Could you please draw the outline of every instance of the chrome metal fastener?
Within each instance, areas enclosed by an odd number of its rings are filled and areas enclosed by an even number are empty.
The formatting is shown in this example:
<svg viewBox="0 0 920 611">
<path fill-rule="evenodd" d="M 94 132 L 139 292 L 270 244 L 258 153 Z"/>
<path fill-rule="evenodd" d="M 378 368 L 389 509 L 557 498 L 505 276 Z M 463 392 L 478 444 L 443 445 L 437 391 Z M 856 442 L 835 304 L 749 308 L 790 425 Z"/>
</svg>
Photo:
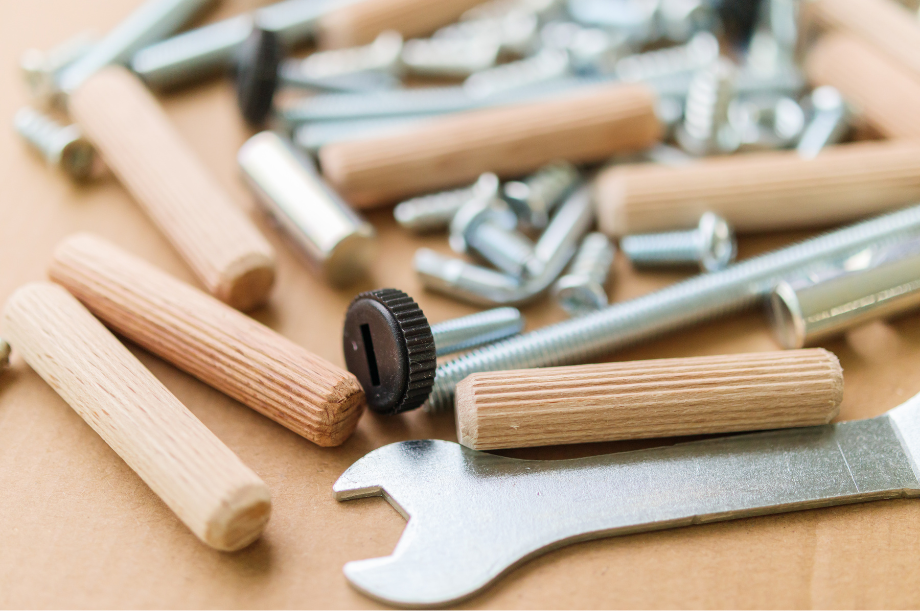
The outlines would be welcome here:
<svg viewBox="0 0 920 611">
<path fill-rule="evenodd" d="M 636 266 L 650 266 L 694 264 L 699 266 L 702 272 L 712 272 L 721 270 L 734 260 L 736 253 L 736 243 L 734 233 L 727 221 L 714 213 L 708 212 L 701 216 L 697 229 L 689 231 L 678 231 L 661 233 L 629 235 L 620 238 L 620 247 L 626 257 Z"/>
<path fill-rule="evenodd" d="M 455 385 L 473 372 L 541 367 L 585 363 L 628 345 L 716 317 L 759 304 L 785 276 L 824 265 L 875 244 L 889 243 L 920 235 L 920 204 L 844 228 L 734 265 L 720 272 L 700 275 L 632 300 L 612 305 L 598 312 L 546 327 L 478 350 L 438 367 L 434 387 L 426 409 L 437 412 L 452 409 Z"/>
<path fill-rule="evenodd" d="M 569 162 L 561 161 L 543 167 L 531 175 L 519 181 L 510 181 L 505 183 L 502 190 L 502 196 L 516 213 L 523 224 L 534 229 L 542 229 L 546 227 L 555 208 L 580 182 L 581 176 L 577 168 Z"/>
<path fill-rule="evenodd" d="M 845 136 L 849 129 L 849 113 L 846 103 L 838 90 L 829 86 L 823 86 L 815 89 L 809 97 L 813 114 L 799 141 L 796 150 L 801 157 L 808 159 L 816 157 L 824 147 L 837 143 Z"/>
<path fill-rule="evenodd" d="M 449 38 L 415 39 L 405 42 L 402 52 L 402 61 L 407 70 L 415 75 L 446 77 L 466 77 L 476 72 L 492 67 L 498 59 L 500 45 L 494 40 L 459 39 Z"/>
<path fill-rule="evenodd" d="M 397 204 L 394 209 L 394 218 L 402 227 L 417 233 L 423 233 L 448 229 L 453 218 L 463 205 L 474 199 L 497 193 L 499 186 L 499 181 L 496 175 L 492 173 L 484 173 L 474 184 L 469 187 L 417 197 Z"/>
<path fill-rule="evenodd" d="M 96 35 L 88 30 L 70 38 L 50 49 L 45 51 L 33 48 L 27 49 L 22 55 L 20 61 L 20 67 L 34 100 L 43 105 L 53 101 L 53 97 L 57 90 L 57 82 L 58 74 L 65 68 L 88 53 L 97 42 Z"/>
<path fill-rule="evenodd" d="M 552 292 L 558 304 L 571 316 L 580 316 L 604 308 L 609 304 L 605 287 L 615 255 L 615 248 L 608 237 L 601 233 L 594 232 L 585 236 L 575 256 L 568 272 L 555 282 Z"/>
<path fill-rule="evenodd" d="M 50 166 L 61 168 L 73 180 L 84 180 L 91 176 L 96 158 L 96 151 L 92 144 L 84 138 L 78 126 L 74 125 L 63 126 L 47 116 L 29 107 L 23 107 L 14 115 L 14 129 L 20 136 L 42 155 Z"/>
<path fill-rule="evenodd" d="M 465 79 L 463 89 L 474 98 L 486 98 L 503 92 L 560 78 L 568 74 L 570 66 L 568 54 L 564 51 L 555 49 L 545 49 L 530 57 L 476 72 Z"/>
<path fill-rule="evenodd" d="M 398 74 L 401 70 L 400 56 L 403 44 L 402 36 L 397 32 L 390 30 L 380 33 L 374 41 L 367 45 L 316 52 L 303 59 L 286 60 L 282 65 L 280 73 L 285 84 L 299 84 L 301 79 L 306 82 L 320 83 L 329 79 L 335 79 L 365 73 L 377 73 Z"/>
<path fill-rule="evenodd" d="M 435 344 L 436 356 L 440 357 L 491 343 L 518 334 L 523 330 L 525 322 L 520 310 L 512 307 L 501 307 L 430 325 Z"/>
<path fill-rule="evenodd" d="M 728 59 L 719 59 L 709 67 L 702 69 L 695 74 L 688 89 L 683 122 L 677 129 L 675 136 L 678 143 L 688 153 L 699 156 L 720 153 L 732 152 L 737 149 L 740 143 L 737 134 L 728 120 L 729 105 L 735 96 L 735 82 L 737 71 L 735 67 Z"/>
</svg>

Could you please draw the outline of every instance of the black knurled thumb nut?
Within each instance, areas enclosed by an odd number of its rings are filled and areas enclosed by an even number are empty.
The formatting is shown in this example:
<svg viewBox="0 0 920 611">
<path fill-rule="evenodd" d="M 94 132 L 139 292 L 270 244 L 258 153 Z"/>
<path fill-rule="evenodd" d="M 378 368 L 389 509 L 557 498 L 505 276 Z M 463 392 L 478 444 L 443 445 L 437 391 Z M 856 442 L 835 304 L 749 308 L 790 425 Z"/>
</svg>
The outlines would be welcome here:
<svg viewBox="0 0 920 611">
<path fill-rule="evenodd" d="M 240 49 L 237 59 L 236 76 L 237 99 L 239 108 L 245 120 L 253 127 L 260 127 L 265 123 L 272 108 L 273 98 L 278 85 L 279 66 L 284 56 L 284 51 L 277 33 L 257 27 L 255 27 Z"/>
<path fill-rule="evenodd" d="M 412 298 L 400 290 L 387 288 L 359 294 L 347 309 L 343 333 L 343 349 L 348 370 L 355 375 L 364 389 L 370 409 L 381 414 L 396 414 L 418 408 L 427 400 L 433 386 L 436 367 L 436 356 L 434 340 L 430 326 L 422 311 Z"/>
</svg>

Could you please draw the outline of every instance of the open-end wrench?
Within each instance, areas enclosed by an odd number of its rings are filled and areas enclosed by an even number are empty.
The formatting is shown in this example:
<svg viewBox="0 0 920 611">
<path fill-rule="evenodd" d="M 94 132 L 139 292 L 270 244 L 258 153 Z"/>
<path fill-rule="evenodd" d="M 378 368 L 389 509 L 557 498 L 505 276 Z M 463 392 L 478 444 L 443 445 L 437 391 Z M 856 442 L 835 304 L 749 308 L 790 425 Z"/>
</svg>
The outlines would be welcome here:
<svg viewBox="0 0 920 611">
<path fill-rule="evenodd" d="M 746 517 L 882 499 L 920 496 L 920 398 L 919 394 L 902 405 L 872 419 L 814 427 L 735 436 L 638 451 L 560 461 L 519 460 L 471 450 L 451 442 L 433 440 L 397 442 L 371 452 L 352 465 L 333 486 L 337 501 L 383 495 L 409 522 L 392 555 L 346 563 L 344 573 L 353 586 L 369 596 L 394 605 L 423 607 L 447 604 L 476 593 L 513 566 L 542 553 L 578 541 Z"/>
</svg>

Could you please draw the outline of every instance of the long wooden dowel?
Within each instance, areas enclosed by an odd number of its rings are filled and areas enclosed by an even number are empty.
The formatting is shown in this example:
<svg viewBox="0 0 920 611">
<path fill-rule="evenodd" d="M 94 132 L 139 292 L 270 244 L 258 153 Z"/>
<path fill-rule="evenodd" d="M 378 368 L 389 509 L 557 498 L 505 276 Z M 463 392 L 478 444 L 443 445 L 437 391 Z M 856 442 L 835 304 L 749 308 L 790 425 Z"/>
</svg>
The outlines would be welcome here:
<svg viewBox="0 0 920 611">
<path fill-rule="evenodd" d="M 217 549 L 227 551 L 241 549 L 259 537 L 271 513 L 270 493 L 265 483 L 173 396 L 114 336 L 62 287 L 48 283 L 34 283 L 20 288 L 9 298 L 3 313 L 3 332 L 17 352 L 103 439 L 125 461 L 199 539 Z"/>
<path fill-rule="evenodd" d="M 821 348 L 780 352 L 669 359 L 471 374 L 457 386 L 456 403 L 457 434 L 460 444 L 482 450 L 782 428 L 825 424 L 837 415 L 843 392 L 842 370 L 835 355 Z"/>
<path fill-rule="evenodd" d="M 841 33 L 830 33 L 820 39 L 808 53 L 804 66 L 808 80 L 815 86 L 830 85 L 838 89 L 847 101 L 853 105 L 862 120 L 881 135 L 888 138 L 920 139 L 920 113 L 916 112 L 920 104 L 920 74 L 913 73 L 864 41 L 852 35 Z"/>
<path fill-rule="evenodd" d="M 356 427 L 365 403 L 363 391 L 353 375 L 304 349 L 276 332 L 147 263 L 94 236 L 83 234 L 66 239 L 56 250 L 49 272 L 51 279 L 64 286 L 111 328 L 204 382 L 322 447 L 342 444 Z"/>
<path fill-rule="evenodd" d="M 554 160 L 578 162 L 600 161 L 618 152 L 648 148 L 661 138 L 661 127 L 655 113 L 655 94 L 645 85 L 608 85 L 550 100 L 472 111 L 427 121 L 397 134 L 372 139 L 331 144 L 322 148 L 319 155 L 324 175 L 354 205 L 367 207 L 387 203 L 402 197 L 468 183 L 484 172 L 493 172 L 501 176 L 516 176 L 532 171 Z"/>
<path fill-rule="evenodd" d="M 258 306 L 266 300 L 274 280 L 275 261 L 272 248 L 242 211 L 236 206 L 172 125 L 157 102 L 136 76 L 121 67 L 109 67 L 89 79 L 69 98 L 69 111 L 103 155 L 107 164 L 171 242 L 212 295 L 234 307 L 245 310 Z"/>
<path fill-rule="evenodd" d="M 427 35 L 440 27 L 456 21 L 465 11 L 483 2 L 482 0 L 364 0 L 332 11 L 321 18 L 318 25 L 318 40 L 320 48 L 336 48 L 360 45 L 372 42 L 377 35 L 386 30 L 394 30 L 399 32 L 406 38 Z"/>
<path fill-rule="evenodd" d="M 920 22 L 915 14 L 894 0 L 811 0 L 802 3 L 801 28 L 806 39 L 825 31 L 836 31 L 850 34 L 861 39 L 913 73 L 915 77 L 920 77 Z M 840 58 L 841 63 L 846 63 L 846 59 Z"/>
<path fill-rule="evenodd" d="M 920 199 L 920 142 L 900 141 L 852 143 L 828 148 L 813 159 L 804 160 L 794 151 L 778 151 L 705 159 L 691 165 L 676 167 L 642 164 L 613 167 L 599 175 L 595 193 L 599 228 L 612 236 L 695 227 L 704 211 L 714 211 L 732 223 L 737 231 L 758 231 L 825 226 L 857 219 Z"/>
</svg>

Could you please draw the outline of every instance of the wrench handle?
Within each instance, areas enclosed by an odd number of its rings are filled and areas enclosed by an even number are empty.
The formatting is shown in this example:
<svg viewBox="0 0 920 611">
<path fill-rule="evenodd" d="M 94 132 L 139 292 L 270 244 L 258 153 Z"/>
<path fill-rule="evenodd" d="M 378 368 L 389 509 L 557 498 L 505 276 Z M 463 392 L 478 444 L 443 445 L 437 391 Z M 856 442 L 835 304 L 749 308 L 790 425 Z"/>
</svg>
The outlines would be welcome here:
<svg viewBox="0 0 920 611">
<path fill-rule="evenodd" d="M 66 290 L 48 282 L 23 286 L 10 297 L 3 312 L 3 333 L 27 363 L 73 408 L 203 542 L 219 550 L 230 551 L 244 547 L 259 537 L 270 515 L 271 505 L 269 488 L 154 377 L 123 345 Z"/>
<path fill-rule="evenodd" d="M 233 202 L 179 134 L 155 99 L 136 76 L 121 67 L 109 67 L 91 77 L 69 98 L 69 109 L 76 121 L 105 157 L 106 163 L 171 242 L 211 294 L 234 307 L 247 311 L 265 302 L 274 280 L 275 264 L 272 248 L 251 222 Z"/>
</svg>

